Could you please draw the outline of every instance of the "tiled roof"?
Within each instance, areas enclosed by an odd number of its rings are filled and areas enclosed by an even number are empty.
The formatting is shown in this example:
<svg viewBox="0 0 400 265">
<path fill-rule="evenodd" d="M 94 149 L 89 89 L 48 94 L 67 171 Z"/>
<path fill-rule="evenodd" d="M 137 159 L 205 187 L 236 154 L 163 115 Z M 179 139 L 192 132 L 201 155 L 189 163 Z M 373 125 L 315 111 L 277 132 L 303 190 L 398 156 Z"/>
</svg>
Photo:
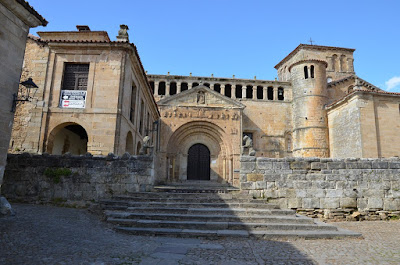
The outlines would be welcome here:
<svg viewBox="0 0 400 265">
<path fill-rule="evenodd" d="M 22 0 L 15 0 L 27 10 L 40 21 L 41 21 L 43 27 L 44 26 L 45 26 L 49 23 L 26 1 Z"/>
<path fill-rule="evenodd" d="M 301 44 L 298 46 L 290 53 L 275 66 L 274 68 L 277 69 L 287 61 L 302 48 L 310 49 L 323 50 L 338 50 L 354 52 L 356 50 L 351 48 L 346 48 L 330 46 L 311 45 L 307 44 Z"/>
</svg>

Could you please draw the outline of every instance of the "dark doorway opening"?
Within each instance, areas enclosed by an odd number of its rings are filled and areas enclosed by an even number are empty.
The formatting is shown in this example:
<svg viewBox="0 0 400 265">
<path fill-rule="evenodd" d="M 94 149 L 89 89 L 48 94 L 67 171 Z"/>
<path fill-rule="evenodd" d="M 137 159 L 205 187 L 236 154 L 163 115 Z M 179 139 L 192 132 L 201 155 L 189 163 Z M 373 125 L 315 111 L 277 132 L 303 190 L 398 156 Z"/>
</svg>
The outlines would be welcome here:
<svg viewBox="0 0 400 265">
<path fill-rule="evenodd" d="M 187 180 L 210 180 L 210 151 L 205 145 L 201 144 L 195 144 L 189 148 L 188 155 Z"/>
</svg>

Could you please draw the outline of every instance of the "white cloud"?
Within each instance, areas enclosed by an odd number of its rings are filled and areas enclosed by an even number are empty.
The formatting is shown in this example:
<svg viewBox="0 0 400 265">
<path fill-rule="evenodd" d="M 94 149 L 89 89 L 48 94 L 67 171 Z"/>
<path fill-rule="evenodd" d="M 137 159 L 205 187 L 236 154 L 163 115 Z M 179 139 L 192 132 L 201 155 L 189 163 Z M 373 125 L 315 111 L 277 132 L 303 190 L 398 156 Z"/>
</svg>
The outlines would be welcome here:
<svg viewBox="0 0 400 265">
<path fill-rule="evenodd" d="M 391 78 L 387 81 L 385 83 L 386 86 L 388 91 L 392 90 L 397 87 L 400 86 L 400 76 L 395 76 Z"/>
</svg>

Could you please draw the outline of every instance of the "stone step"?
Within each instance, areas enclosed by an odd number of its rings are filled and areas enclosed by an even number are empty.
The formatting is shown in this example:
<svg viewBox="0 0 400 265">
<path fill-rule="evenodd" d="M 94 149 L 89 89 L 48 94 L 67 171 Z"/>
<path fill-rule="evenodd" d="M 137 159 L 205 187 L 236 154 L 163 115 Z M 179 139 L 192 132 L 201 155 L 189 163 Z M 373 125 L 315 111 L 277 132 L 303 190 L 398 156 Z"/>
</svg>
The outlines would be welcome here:
<svg viewBox="0 0 400 265">
<path fill-rule="evenodd" d="M 358 233 L 340 229 L 337 231 L 312 231 L 306 230 L 284 231 L 281 230 L 277 231 L 265 230 L 267 231 L 259 230 L 255 231 L 237 230 L 207 230 L 185 229 L 159 228 L 124 227 L 116 227 L 117 230 L 123 232 L 136 235 L 157 236 L 165 236 L 188 237 L 222 238 L 227 237 L 240 237 L 244 238 L 253 237 L 271 240 L 274 239 L 297 238 L 314 239 L 322 238 L 326 239 L 333 238 L 354 237 L 359 238 L 362 236 Z"/>
<path fill-rule="evenodd" d="M 111 223 L 126 227 L 159 228 L 189 229 L 206 230 L 237 230 L 256 231 L 261 230 L 263 231 L 270 230 L 274 231 L 279 230 L 314 230 L 337 231 L 337 227 L 330 225 L 316 225 L 315 223 L 309 224 L 278 223 L 258 223 L 236 222 L 221 222 L 199 221 L 181 221 L 159 220 L 126 219 L 114 218 L 108 218 L 107 221 Z"/>
<path fill-rule="evenodd" d="M 113 198 L 116 200 L 121 200 L 139 202 L 176 202 L 197 203 L 256 203 L 265 204 L 269 203 L 265 200 L 247 199 L 225 199 L 217 198 L 219 199 L 213 198 L 181 198 L 177 197 L 165 198 L 156 198 L 148 197 L 150 198 L 142 197 L 122 197 L 118 196 Z"/>
<path fill-rule="evenodd" d="M 127 207 L 126 211 L 131 212 L 143 212 L 141 213 L 148 212 L 166 213 L 185 214 L 192 214 L 219 215 L 224 215 L 247 216 L 267 216 L 274 215 L 278 216 L 285 215 L 291 215 L 295 214 L 295 211 L 291 210 L 272 209 L 234 208 L 189 208 L 169 207 L 163 206 L 165 207 Z"/>
<path fill-rule="evenodd" d="M 260 223 L 283 223 L 312 224 L 314 223 L 313 219 L 296 215 L 284 216 L 239 216 L 231 214 L 222 215 L 208 214 L 186 214 L 164 213 L 133 212 L 117 211 L 110 211 L 106 210 L 105 214 L 107 218 L 135 219 L 160 220 L 190 221 L 207 221 L 230 222 L 237 222 Z"/>
<path fill-rule="evenodd" d="M 130 193 L 126 195 L 113 196 L 115 197 L 113 198 L 121 199 L 142 198 L 201 198 L 222 199 L 231 199 L 237 197 L 241 197 L 241 196 L 229 193 L 229 194 L 202 193 L 178 193 L 156 192 L 137 192 L 135 193 Z M 249 199 L 247 195 L 246 199 Z"/>
<path fill-rule="evenodd" d="M 180 202 L 138 202 L 130 201 L 122 200 L 124 201 L 116 200 L 102 200 L 101 202 L 105 209 L 111 209 L 117 207 L 114 209 L 125 209 L 128 207 L 168 207 L 191 208 L 245 208 L 268 209 L 279 209 L 278 205 L 263 203 L 256 203 L 248 202 L 238 203 L 240 202 L 234 203 L 229 202 L 203 203 L 198 203 L 192 202 L 194 203 Z"/>
</svg>

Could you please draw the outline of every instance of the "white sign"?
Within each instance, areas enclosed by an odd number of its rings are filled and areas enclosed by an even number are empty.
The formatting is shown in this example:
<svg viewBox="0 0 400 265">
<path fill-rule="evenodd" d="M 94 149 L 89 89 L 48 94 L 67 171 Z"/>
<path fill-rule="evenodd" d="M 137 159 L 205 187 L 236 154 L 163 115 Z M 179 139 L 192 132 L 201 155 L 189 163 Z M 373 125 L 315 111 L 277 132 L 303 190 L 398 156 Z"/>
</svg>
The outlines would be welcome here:
<svg viewBox="0 0 400 265">
<path fill-rule="evenodd" d="M 63 108 L 85 108 L 86 99 L 87 91 L 77 90 L 61 90 L 60 103 L 60 107 Z"/>
</svg>

